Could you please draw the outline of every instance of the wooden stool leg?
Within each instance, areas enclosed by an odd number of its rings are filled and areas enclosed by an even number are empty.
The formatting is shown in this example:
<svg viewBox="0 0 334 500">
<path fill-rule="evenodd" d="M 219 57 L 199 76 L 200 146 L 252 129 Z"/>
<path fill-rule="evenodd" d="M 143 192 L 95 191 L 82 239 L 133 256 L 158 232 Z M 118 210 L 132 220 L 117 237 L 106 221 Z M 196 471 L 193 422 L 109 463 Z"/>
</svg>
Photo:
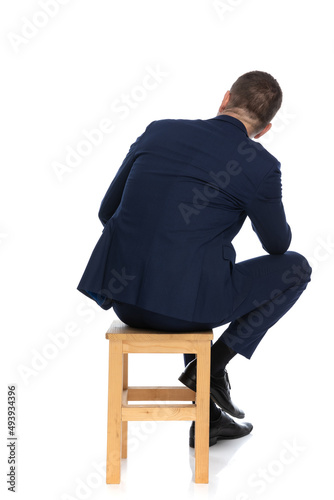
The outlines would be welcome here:
<svg viewBox="0 0 334 500">
<path fill-rule="evenodd" d="M 113 484 L 120 483 L 121 461 L 121 420 L 122 398 L 122 378 L 123 374 L 122 365 L 122 341 L 113 341 L 109 340 L 109 365 L 108 388 L 108 412 L 107 435 L 107 449 L 106 472 L 106 484 Z"/>
<path fill-rule="evenodd" d="M 210 342 L 204 341 L 198 341 L 197 363 L 196 392 L 196 401 L 197 409 L 195 425 L 195 483 L 209 483 L 209 433 L 210 405 L 210 372 L 211 350 L 211 346 Z"/>
<path fill-rule="evenodd" d="M 122 425 L 122 458 L 127 458 L 127 440 L 128 426 L 128 422 L 123 420 Z M 123 353 L 123 390 L 128 389 L 128 353 Z M 128 402 L 126 397 L 126 403 Z"/>
</svg>

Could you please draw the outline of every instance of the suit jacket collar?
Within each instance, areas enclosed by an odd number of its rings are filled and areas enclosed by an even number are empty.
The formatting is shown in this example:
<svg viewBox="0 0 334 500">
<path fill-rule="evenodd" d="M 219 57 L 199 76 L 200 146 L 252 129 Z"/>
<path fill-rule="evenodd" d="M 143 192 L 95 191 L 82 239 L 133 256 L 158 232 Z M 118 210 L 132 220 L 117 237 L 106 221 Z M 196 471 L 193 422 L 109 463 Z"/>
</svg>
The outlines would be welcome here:
<svg viewBox="0 0 334 500">
<path fill-rule="evenodd" d="M 247 136 L 248 137 L 247 129 L 246 128 L 244 124 L 239 120 L 229 115 L 217 115 L 217 116 L 212 119 L 215 119 L 225 121 L 230 123 L 242 130 Z"/>
</svg>

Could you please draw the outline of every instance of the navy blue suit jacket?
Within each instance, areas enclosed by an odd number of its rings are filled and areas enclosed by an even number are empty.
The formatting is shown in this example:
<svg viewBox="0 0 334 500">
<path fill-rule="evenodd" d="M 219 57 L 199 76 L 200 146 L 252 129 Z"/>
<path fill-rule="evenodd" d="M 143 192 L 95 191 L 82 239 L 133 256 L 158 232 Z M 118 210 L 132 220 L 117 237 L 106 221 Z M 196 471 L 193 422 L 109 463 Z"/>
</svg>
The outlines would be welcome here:
<svg viewBox="0 0 334 500">
<path fill-rule="evenodd" d="M 271 254 L 283 254 L 288 248 L 292 237 L 282 203 L 280 162 L 262 146 L 249 138 L 242 122 L 231 116 L 220 115 L 206 120 L 165 119 L 152 122 L 131 147 L 102 201 L 98 215 L 104 227 L 77 288 L 83 293 L 94 300 L 104 309 L 110 309 L 113 299 L 176 318 L 198 322 L 220 321 L 238 305 L 232 298 L 239 285 L 235 262 L 235 251 L 231 242 L 248 216 L 265 250 Z M 242 302 L 247 290 L 240 290 L 238 303 Z"/>
</svg>

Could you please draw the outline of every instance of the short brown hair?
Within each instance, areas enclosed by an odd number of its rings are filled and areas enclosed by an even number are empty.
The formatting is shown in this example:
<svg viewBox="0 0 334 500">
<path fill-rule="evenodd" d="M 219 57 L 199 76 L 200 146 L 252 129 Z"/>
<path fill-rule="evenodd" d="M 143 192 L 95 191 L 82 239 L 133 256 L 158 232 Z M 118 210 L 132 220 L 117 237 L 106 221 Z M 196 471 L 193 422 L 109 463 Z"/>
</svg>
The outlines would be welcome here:
<svg viewBox="0 0 334 500">
<path fill-rule="evenodd" d="M 272 119 L 280 108 L 282 101 L 282 91 L 277 81 L 268 73 L 260 71 L 252 71 L 242 75 L 235 81 L 230 89 L 231 97 L 225 109 L 240 108 L 245 110 L 251 119 L 257 122 L 255 128 L 259 131 L 263 129 Z"/>
</svg>

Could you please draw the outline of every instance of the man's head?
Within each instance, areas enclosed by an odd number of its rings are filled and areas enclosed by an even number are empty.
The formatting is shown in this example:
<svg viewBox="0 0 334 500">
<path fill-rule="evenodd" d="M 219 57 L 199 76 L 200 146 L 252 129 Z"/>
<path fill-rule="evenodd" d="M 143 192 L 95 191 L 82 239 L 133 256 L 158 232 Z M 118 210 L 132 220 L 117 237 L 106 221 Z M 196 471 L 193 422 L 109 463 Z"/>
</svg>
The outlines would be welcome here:
<svg viewBox="0 0 334 500">
<path fill-rule="evenodd" d="M 219 109 L 218 114 L 224 114 L 233 116 L 239 119 L 245 124 L 249 136 L 258 138 L 268 131 L 271 127 L 271 121 L 276 114 L 280 107 L 282 102 L 282 91 L 278 83 L 270 74 L 260 71 L 251 71 L 240 76 L 226 93 Z"/>
</svg>

